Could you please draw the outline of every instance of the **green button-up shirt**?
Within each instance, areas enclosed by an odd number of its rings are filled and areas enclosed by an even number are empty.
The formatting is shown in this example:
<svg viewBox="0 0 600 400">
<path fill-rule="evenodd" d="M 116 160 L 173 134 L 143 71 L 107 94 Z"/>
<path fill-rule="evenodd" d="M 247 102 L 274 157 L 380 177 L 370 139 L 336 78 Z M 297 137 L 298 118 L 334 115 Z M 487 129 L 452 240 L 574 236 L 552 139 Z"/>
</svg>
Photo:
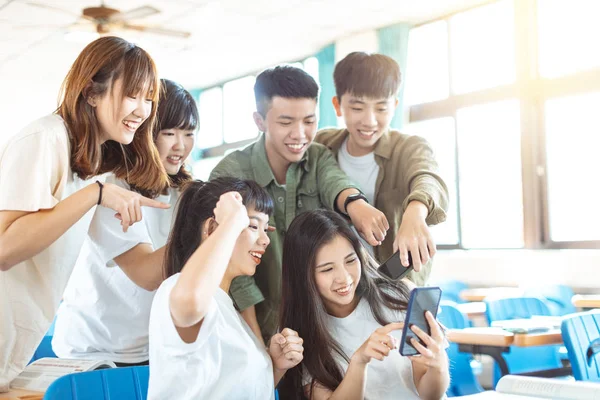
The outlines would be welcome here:
<svg viewBox="0 0 600 400">
<path fill-rule="evenodd" d="M 281 296 L 281 268 L 284 236 L 293 219 L 302 212 L 321 208 L 334 209 L 335 200 L 340 192 L 348 188 L 358 188 L 355 184 L 339 167 L 332 153 L 324 146 L 316 143 L 311 144 L 300 161 L 290 165 L 287 171 L 285 185 L 278 184 L 270 167 L 266 153 L 264 134 L 256 142 L 243 149 L 226 156 L 211 173 L 210 179 L 222 176 L 229 176 L 255 181 L 267 191 L 274 201 L 274 214 L 269 221 L 270 225 L 276 227 L 276 231 L 269 233 L 270 243 L 253 277 L 244 276 L 234 279 L 230 288 L 230 294 L 241 311 L 256 304 L 257 319 L 266 340 L 276 331 L 279 305 Z"/>
</svg>

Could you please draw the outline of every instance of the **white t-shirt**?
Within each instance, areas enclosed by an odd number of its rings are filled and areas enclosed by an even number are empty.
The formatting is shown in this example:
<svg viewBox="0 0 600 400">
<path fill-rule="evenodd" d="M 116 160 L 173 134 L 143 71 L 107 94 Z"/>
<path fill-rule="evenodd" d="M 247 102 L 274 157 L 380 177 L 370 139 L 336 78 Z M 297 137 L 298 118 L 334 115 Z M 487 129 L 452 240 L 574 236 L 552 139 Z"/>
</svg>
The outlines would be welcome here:
<svg viewBox="0 0 600 400">
<path fill-rule="evenodd" d="M 412 365 L 410 359 L 401 355 L 397 349 L 392 351 L 383 361 L 373 360 L 367 365 L 367 380 L 365 392 L 365 398 L 383 400 L 412 399 L 420 399 L 414 383 Z M 350 358 L 380 325 L 373 316 L 367 301 L 363 298 L 352 313 L 345 318 L 327 317 L 327 327 L 334 339 L 338 341 L 346 355 Z M 395 312 L 389 309 L 386 314 L 390 322 L 404 322 L 404 312 Z M 338 362 L 345 374 L 349 364 L 339 357 Z M 391 333 L 400 343 L 402 331 L 398 330 Z M 310 377 L 306 375 L 303 379 L 303 385 L 310 384 Z"/>
<path fill-rule="evenodd" d="M 50 246 L 31 258 L 16 265 L 8 271 L 0 273 L 0 391 L 21 372 L 29 361 L 52 321 L 64 290 L 88 230 L 94 207 Z M 70 146 L 67 131 L 61 116 L 49 115 L 34 122 L 8 141 L 0 151 L 0 210 L 7 210 L 36 212 L 43 209 L 51 209 L 68 196 L 94 182 L 96 178 L 85 181 L 77 177 L 70 168 Z"/>
<path fill-rule="evenodd" d="M 175 189 L 170 189 L 168 194 L 159 196 L 156 200 L 171 204 L 171 208 L 165 210 L 149 207 L 142 207 L 143 216 L 142 221 L 133 225 L 124 234 L 119 220 L 114 217 L 115 211 L 100 206 L 94 214 L 89 231 L 89 237 L 85 243 L 65 292 L 57 316 L 52 346 L 55 353 L 62 358 L 88 358 L 114 361 L 124 363 L 138 363 L 148 360 L 148 327 L 151 307 L 154 293 L 141 288 L 131 281 L 123 271 L 112 260 L 141 243 L 150 243 L 155 250 L 166 245 L 179 192 Z M 105 181 L 129 189 L 126 183 L 110 175 Z"/>
<path fill-rule="evenodd" d="M 357 183 L 361 190 L 367 198 L 370 204 L 374 206 L 375 196 L 375 190 L 379 167 L 375 160 L 374 153 L 371 152 L 363 156 L 356 157 L 349 154 L 347 149 L 348 139 L 347 137 L 339 150 L 338 157 L 338 162 L 342 170 L 353 180 Z"/>
<path fill-rule="evenodd" d="M 175 274 L 163 282 L 157 291 L 153 302 L 150 320 L 150 374 L 148 400 L 187 399 L 254 399 L 261 400 L 274 398 L 273 368 L 270 357 L 235 308 L 231 299 L 223 290 L 218 289 L 212 300 L 195 342 L 186 344 L 180 337 L 172 320 L 169 305 L 170 294 L 181 274 Z"/>
</svg>

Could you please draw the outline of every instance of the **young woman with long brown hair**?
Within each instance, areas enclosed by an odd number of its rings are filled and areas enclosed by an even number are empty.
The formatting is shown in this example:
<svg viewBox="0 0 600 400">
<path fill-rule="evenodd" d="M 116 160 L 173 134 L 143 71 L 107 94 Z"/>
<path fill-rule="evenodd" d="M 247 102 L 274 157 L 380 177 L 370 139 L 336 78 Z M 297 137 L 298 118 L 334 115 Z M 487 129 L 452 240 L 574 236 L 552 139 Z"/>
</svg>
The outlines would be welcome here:
<svg viewBox="0 0 600 400">
<path fill-rule="evenodd" d="M 193 179 L 183 164 L 195 146 L 195 132 L 199 126 L 199 117 L 196 103 L 190 93 L 173 81 L 161 79 L 162 88 L 153 135 L 161 160 L 171 179 L 171 186 L 156 199 L 171 205 L 167 210 L 151 208 L 144 210 L 144 219 L 124 233 L 120 229 L 118 220 L 114 218 L 112 210 L 100 207 L 94 212 L 88 236 L 66 289 L 57 315 L 52 343 L 53 350 L 60 358 L 78 358 L 110 360 L 121 366 L 148 364 L 148 327 L 150 310 L 155 291 L 162 281 L 163 275 L 162 267 L 165 247 L 172 223 L 176 204 L 183 185 Z M 110 174 L 107 181 L 128 189 L 127 183 Z"/>
<path fill-rule="evenodd" d="M 139 192 L 151 197 L 158 195 L 168 186 L 168 177 L 152 141 L 152 130 L 160 87 L 154 62 L 144 50 L 120 38 L 104 37 L 89 44 L 76 59 L 63 83 L 59 106 L 55 113 L 35 121 L 7 142 L 0 154 L 0 280 L 0 390 L 7 390 L 10 382 L 26 365 L 51 322 L 88 230 L 93 209 L 98 205 L 114 210 L 124 231 L 142 219 L 142 206 L 166 208 L 170 206 L 112 184 L 104 184 L 94 178 L 110 171 L 119 179 L 124 179 Z"/>
<path fill-rule="evenodd" d="M 411 342 L 421 355 L 413 357 L 404 357 L 399 354 L 398 347 L 411 284 L 407 281 L 393 282 L 379 273 L 355 233 L 339 214 L 325 210 L 316 210 L 301 214 L 292 223 L 287 232 L 283 252 L 281 325 L 296 330 L 303 339 L 307 350 L 301 365 L 288 372 L 282 392 L 282 398 L 335 399 L 439 399 L 443 397 L 449 382 L 448 358 L 444 349 L 447 343 L 441 328 L 431 314 L 427 315 L 432 336 L 414 326 L 413 330 L 426 345 Z"/>
<path fill-rule="evenodd" d="M 267 350 L 236 309 L 228 293 L 232 280 L 239 276 L 253 276 L 270 241 L 267 235 L 269 218 L 273 211 L 273 203 L 266 191 L 255 182 L 223 177 L 209 182 L 195 181 L 187 185 L 180 198 L 174 224 L 167 245 L 164 268 L 166 279 L 155 294 L 150 317 L 150 375 L 148 399 L 273 399 L 274 388 L 286 371 L 300 363 L 303 354 L 302 339 L 291 329 L 283 329 L 272 337 Z"/>
</svg>

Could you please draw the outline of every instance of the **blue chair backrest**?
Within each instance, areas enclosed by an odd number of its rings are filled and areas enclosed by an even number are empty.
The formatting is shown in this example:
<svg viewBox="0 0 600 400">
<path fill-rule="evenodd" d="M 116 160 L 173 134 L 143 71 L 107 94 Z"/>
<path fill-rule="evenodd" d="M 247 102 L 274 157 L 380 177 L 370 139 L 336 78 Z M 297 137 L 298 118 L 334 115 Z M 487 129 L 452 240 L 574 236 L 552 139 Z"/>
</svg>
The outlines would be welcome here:
<svg viewBox="0 0 600 400">
<path fill-rule="evenodd" d="M 149 366 L 136 366 L 138 367 L 114 368 L 72 374 L 61 377 L 51 384 L 44 396 L 44 400 L 100 400 L 113 399 L 146 400 L 148 391 L 149 371 Z"/>
<path fill-rule="evenodd" d="M 576 380 L 585 381 L 600 382 L 600 311 L 596 311 L 577 313 L 567 317 L 562 322 L 561 329 L 563 340 L 568 351 L 569 359 L 571 363 L 573 374 Z"/>
<path fill-rule="evenodd" d="M 559 351 L 560 346 L 554 345 L 547 346 L 521 347 L 511 346 L 509 353 L 504 353 L 504 357 L 507 363 L 510 373 L 521 373 L 562 367 Z M 484 300 L 486 304 L 486 314 L 489 322 L 522 318 L 529 318 L 534 315 L 550 316 L 551 313 L 548 307 L 542 300 L 532 297 L 519 297 L 517 298 L 507 298 L 488 300 Z M 500 370 L 496 364 L 494 374 L 494 386 L 500 378 Z"/>
<path fill-rule="evenodd" d="M 483 391 L 483 389 L 477 380 L 470 365 L 472 358 L 470 354 L 459 352 L 458 345 L 451 342 L 447 352 L 450 363 L 450 385 L 446 393 L 448 397 L 463 396 L 478 393 Z M 439 321 L 449 329 L 460 329 L 470 326 L 467 319 L 456 307 L 454 302 L 443 301 L 440 306 L 441 309 L 437 316 Z"/>
<path fill-rule="evenodd" d="M 442 299 L 459 303 L 464 303 L 465 301 L 461 299 L 459 295 L 461 291 L 467 289 L 468 285 L 462 281 L 454 280 L 448 280 L 444 281 L 436 282 L 434 286 L 439 286 L 442 290 Z"/>
<path fill-rule="evenodd" d="M 575 313 L 577 310 L 571 301 L 574 294 L 573 290 L 569 286 L 563 285 L 544 285 L 542 286 L 535 286 L 524 289 L 524 295 L 528 297 L 536 297 L 541 299 L 548 307 L 552 315 L 559 316 Z"/>
</svg>

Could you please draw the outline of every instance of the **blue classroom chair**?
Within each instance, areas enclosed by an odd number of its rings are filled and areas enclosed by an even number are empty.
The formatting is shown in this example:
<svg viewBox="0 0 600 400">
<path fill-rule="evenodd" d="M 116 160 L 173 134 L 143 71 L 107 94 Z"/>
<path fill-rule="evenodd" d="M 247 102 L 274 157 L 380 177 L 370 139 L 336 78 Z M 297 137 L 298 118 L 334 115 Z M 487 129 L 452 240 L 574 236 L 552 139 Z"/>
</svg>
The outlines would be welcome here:
<svg viewBox="0 0 600 400">
<path fill-rule="evenodd" d="M 469 395 L 478 393 L 484 390 L 479 383 L 476 378 L 471 365 L 472 358 L 471 354 L 459 352 L 457 343 L 450 343 L 447 352 L 450 364 L 450 385 L 446 393 L 448 397 L 461 396 Z M 438 320 L 449 329 L 462 329 L 469 326 L 469 322 L 465 316 L 456 308 L 455 303 L 444 301 L 440 305 L 441 309 L 437 316 Z"/>
<path fill-rule="evenodd" d="M 545 285 L 529 287 L 525 289 L 524 296 L 529 297 L 536 297 L 541 299 L 548 307 L 552 315 L 559 316 L 575 313 L 577 310 L 571 301 L 574 294 L 573 290 L 568 286 L 555 284 L 557 285 Z"/>
<path fill-rule="evenodd" d="M 553 345 L 547 346 L 538 346 L 522 348 L 522 347 L 511 346 L 510 352 L 503 355 L 506 361 L 511 374 L 523 373 L 542 370 L 562 368 L 562 364 L 559 354 L 559 346 Z M 542 300 L 532 297 L 518 297 L 516 298 L 506 298 L 491 300 L 484 300 L 486 304 L 486 314 L 489 322 L 514 319 L 529 318 L 534 315 L 550 316 L 551 312 L 547 306 Z M 500 368 L 495 364 L 494 373 L 494 387 L 501 377 Z"/>
<path fill-rule="evenodd" d="M 62 377 L 53 382 L 45 393 L 44 400 L 100 400 L 115 399 L 146 400 L 148 391 L 149 371 L 149 366 L 136 366 L 138 367 L 113 368 L 70 374 Z"/>
<path fill-rule="evenodd" d="M 573 374 L 576 380 L 583 381 L 600 382 L 600 310 L 577 313 L 567 317 L 562 321 L 561 328 L 562 337 L 568 352 Z"/>
</svg>

